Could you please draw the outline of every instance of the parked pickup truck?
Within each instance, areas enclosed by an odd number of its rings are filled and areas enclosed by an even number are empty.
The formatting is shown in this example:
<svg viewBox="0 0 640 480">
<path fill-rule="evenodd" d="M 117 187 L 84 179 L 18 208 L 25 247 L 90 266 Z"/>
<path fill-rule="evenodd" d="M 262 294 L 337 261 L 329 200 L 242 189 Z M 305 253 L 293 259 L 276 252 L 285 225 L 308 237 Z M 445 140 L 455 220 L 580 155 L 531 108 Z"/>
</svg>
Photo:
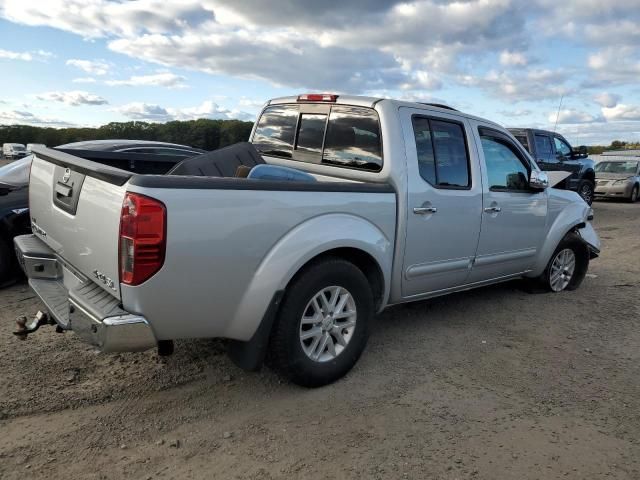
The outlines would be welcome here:
<svg viewBox="0 0 640 480">
<path fill-rule="evenodd" d="M 526 128 L 510 128 L 509 130 L 515 137 L 527 150 L 535 160 L 540 169 L 550 172 L 566 172 L 570 174 L 557 187 L 576 191 L 590 206 L 593 202 L 595 186 L 595 162 L 588 158 L 587 150 L 584 145 L 574 149 L 562 135 L 551 131 Z"/>
<path fill-rule="evenodd" d="M 95 163 L 65 153 L 36 147 L 31 173 L 30 200 L 33 235 L 18 237 L 14 243 L 31 285 L 60 329 L 71 330 L 103 351 L 138 351 L 158 346 L 165 354 L 174 339 L 223 337 L 229 340 L 229 354 L 245 369 L 257 369 L 265 359 L 292 382 L 316 387 L 336 380 L 350 370 L 364 350 L 373 315 L 388 306 L 523 277 L 534 278 L 553 292 L 576 289 L 585 277 L 590 259 L 598 255 L 600 242 L 590 223 L 591 209 L 575 192 L 547 188 L 546 176 L 509 132 L 492 122 L 447 108 L 385 99 L 322 94 L 274 99 L 266 104 L 253 129 L 250 142 L 219 151 L 212 167 L 205 156 L 187 160 L 165 175 L 141 175 Z M 220 168 L 225 159 L 239 168 Z M 16 333 L 26 334 L 33 324 Z"/>
</svg>

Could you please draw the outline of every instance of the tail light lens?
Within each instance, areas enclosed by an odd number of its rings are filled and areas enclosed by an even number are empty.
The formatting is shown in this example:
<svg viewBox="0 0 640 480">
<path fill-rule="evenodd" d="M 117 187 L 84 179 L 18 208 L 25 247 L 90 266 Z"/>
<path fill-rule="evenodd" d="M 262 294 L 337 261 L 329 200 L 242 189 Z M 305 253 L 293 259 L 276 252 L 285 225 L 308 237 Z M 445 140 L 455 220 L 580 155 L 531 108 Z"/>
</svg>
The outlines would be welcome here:
<svg viewBox="0 0 640 480">
<path fill-rule="evenodd" d="M 147 280 L 160 270 L 164 262 L 166 246 L 166 209 L 163 203 L 155 199 L 134 193 L 127 193 L 124 200 L 121 213 L 120 224 L 119 253 L 120 281 L 127 285 L 138 285 Z"/>
<path fill-rule="evenodd" d="M 331 102 L 335 103 L 337 101 L 338 95 L 332 94 L 302 94 L 297 97 L 297 102 Z"/>
</svg>

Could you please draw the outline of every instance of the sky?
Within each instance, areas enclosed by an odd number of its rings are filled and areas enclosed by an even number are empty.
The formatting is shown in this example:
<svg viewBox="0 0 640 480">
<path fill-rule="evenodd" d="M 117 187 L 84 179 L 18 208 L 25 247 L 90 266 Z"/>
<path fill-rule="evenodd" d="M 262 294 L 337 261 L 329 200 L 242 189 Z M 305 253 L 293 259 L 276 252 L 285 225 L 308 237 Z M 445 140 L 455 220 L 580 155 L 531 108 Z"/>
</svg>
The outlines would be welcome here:
<svg viewBox="0 0 640 480">
<path fill-rule="evenodd" d="M 385 0 L 0 0 L 0 124 L 28 124 L 46 126 L 96 126 L 115 121 L 161 121 L 206 118 L 254 120 L 267 99 L 279 96 L 315 92 L 344 93 L 443 103 L 504 125 L 556 129 L 575 145 L 608 144 L 615 139 L 640 142 L 640 0 L 458 0 L 427 0 L 403 2 Z"/>
</svg>

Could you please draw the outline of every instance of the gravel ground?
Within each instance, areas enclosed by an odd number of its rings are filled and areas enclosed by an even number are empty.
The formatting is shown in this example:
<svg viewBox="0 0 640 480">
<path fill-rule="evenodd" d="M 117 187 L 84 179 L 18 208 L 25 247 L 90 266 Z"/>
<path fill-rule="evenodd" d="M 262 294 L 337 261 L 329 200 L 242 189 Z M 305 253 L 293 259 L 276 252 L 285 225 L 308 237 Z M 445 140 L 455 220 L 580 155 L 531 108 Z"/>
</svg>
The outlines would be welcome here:
<svg viewBox="0 0 640 480">
<path fill-rule="evenodd" d="M 390 309 L 377 318 L 367 350 L 354 370 L 344 379 L 328 387 L 309 391 L 283 382 L 267 369 L 255 375 L 242 372 L 226 358 L 222 341 L 179 341 L 175 356 L 160 361 L 154 353 L 99 355 L 69 334 L 58 334 L 44 327 L 24 343 L 10 335 L 16 315 L 34 313 L 40 306 L 24 283 L 0 292 L 0 478 L 179 479 L 366 478 L 393 479 L 533 479 L 640 478 L 640 204 L 596 203 L 596 227 L 603 241 L 603 255 L 592 263 L 589 277 L 578 291 L 559 294 L 527 294 L 515 282 Z"/>
</svg>

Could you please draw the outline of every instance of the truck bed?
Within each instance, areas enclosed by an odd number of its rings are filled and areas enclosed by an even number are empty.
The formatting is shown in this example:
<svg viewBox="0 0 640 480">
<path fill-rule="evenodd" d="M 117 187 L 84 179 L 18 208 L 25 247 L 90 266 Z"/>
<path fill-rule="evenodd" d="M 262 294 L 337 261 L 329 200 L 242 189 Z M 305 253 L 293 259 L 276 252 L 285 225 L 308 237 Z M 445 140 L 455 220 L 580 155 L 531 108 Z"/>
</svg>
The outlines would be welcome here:
<svg viewBox="0 0 640 480">
<path fill-rule="evenodd" d="M 141 175 L 104 165 L 51 149 L 36 148 L 31 177 L 30 201 L 34 234 L 52 249 L 62 266 L 62 278 L 52 279 L 69 290 L 94 283 L 119 301 L 123 309 L 134 314 L 144 312 L 157 340 L 202 337 L 223 337 L 242 340 L 251 338 L 277 290 L 282 290 L 297 271 L 314 256 L 332 248 L 367 250 L 386 271 L 385 279 L 390 277 L 396 228 L 396 197 L 391 185 L 348 181 L 282 181 L 183 175 Z M 119 227 L 122 204 L 127 191 L 159 200 L 166 208 L 166 251 L 162 268 L 142 285 L 132 286 L 119 282 Z"/>
</svg>

